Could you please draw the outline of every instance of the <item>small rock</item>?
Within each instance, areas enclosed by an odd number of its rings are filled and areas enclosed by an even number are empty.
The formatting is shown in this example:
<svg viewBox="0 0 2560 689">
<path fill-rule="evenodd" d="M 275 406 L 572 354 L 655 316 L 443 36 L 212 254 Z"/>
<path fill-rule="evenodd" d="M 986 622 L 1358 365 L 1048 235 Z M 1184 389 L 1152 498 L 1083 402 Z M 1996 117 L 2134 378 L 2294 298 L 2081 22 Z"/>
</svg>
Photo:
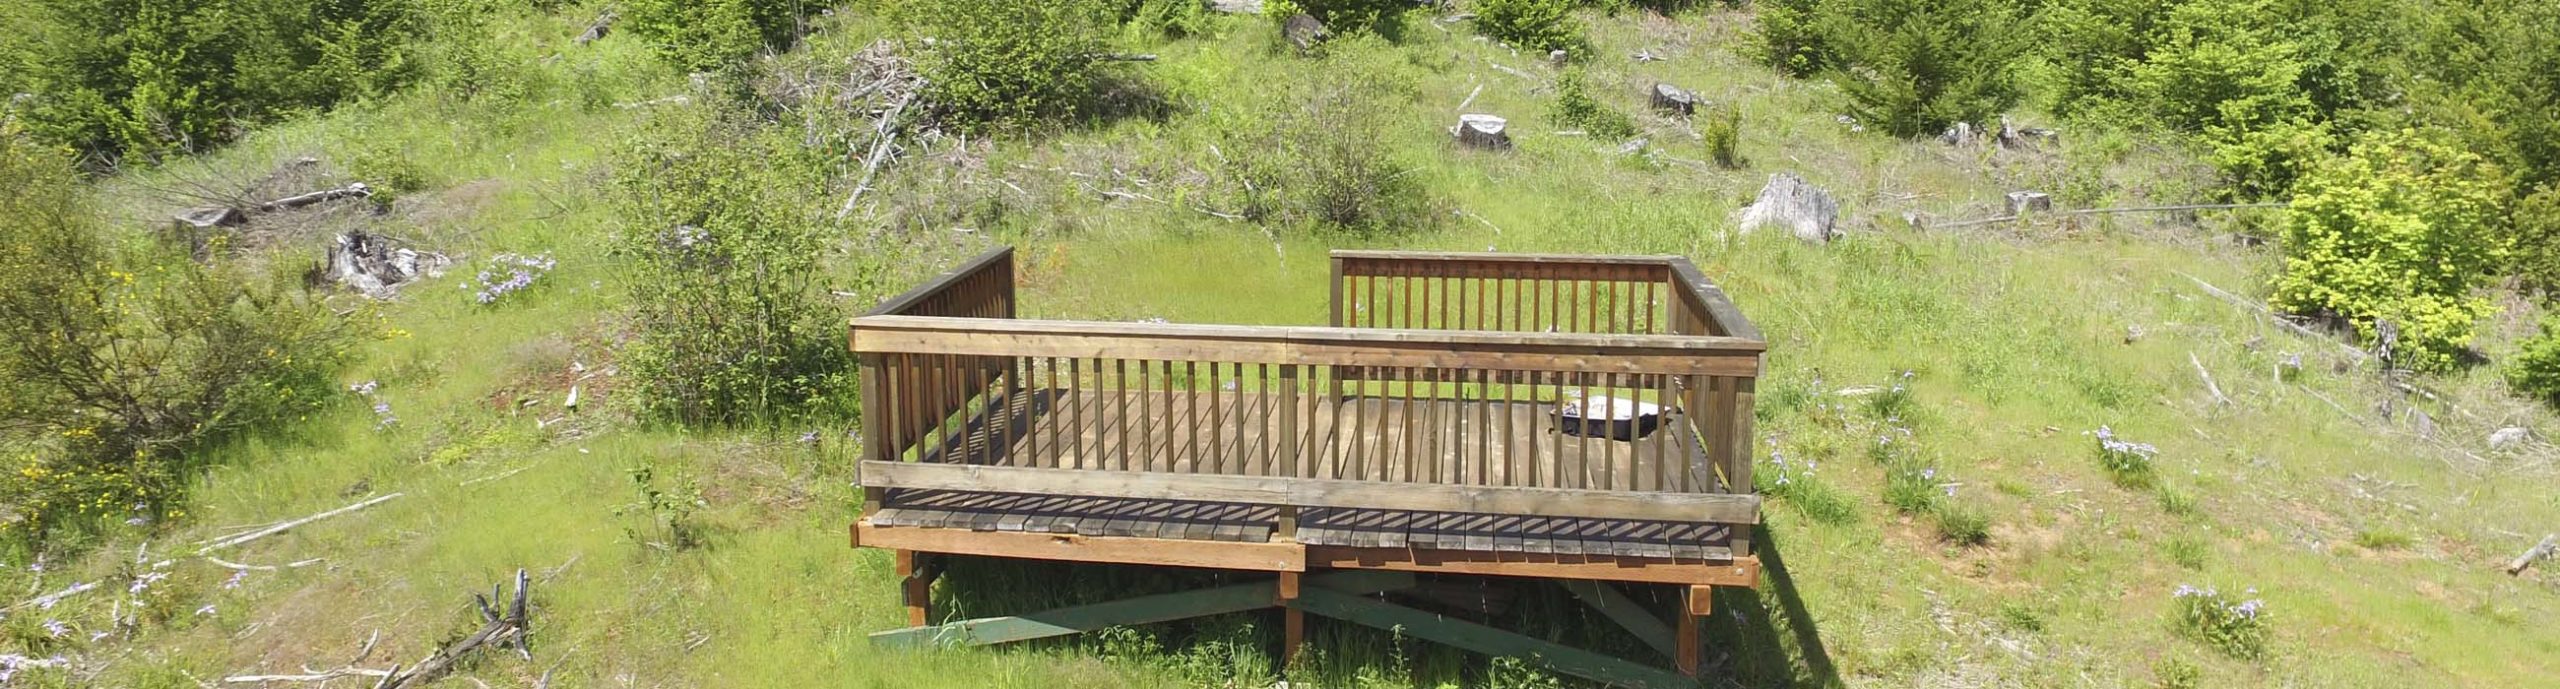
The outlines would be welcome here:
<svg viewBox="0 0 2560 689">
<path fill-rule="evenodd" d="M 2122 340 L 2123 344 L 2130 345 L 2135 343 L 2145 334 L 2145 330 L 2138 324 L 2130 324 L 2125 327 L 2125 333 Z"/>
<path fill-rule="evenodd" d="M 2052 200 L 2048 194 L 2032 191 L 2014 191 L 2006 194 L 2008 213 L 2013 216 L 2022 215 L 2032 212 L 2050 212 L 2052 208 Z"/>
<path fill-rule="evenodd" d="M 2491 449 L 2506 449 L 2520 446 L 2532 437 L 2529 430 L 2524 427 L 2511 427 L 2499 428 L 2488 436 L 2488 444 Z"/>
<path fill-rule="evenodd" d="M 1697 99 L 1692 93 L 1666 83 L 1656 83 L 1651 90 L 1651 106 L 1657 110 L 1669 114 L 1685 117 L 1693 115 L 1697 104 Z"/>
<path fill-rule="evenodd" d="M 1826 243 L 1837 236 L 1838 204 L 1828 192 L 1810 184 L 1794 173 L 1779 173 L 1772 176 L 1753 203 L 1740 211 L 1737 219 L 1740 231 L 1746 233 L 1765 225 L 1779 225 L 1787 228 L 1793 236 L 1811 243 Z"/>
<path fill-rule="evenodd" d="M 1508 150 L 1511 146 L 1511 141 L 1507 134 L 1507 121 L 1501 117 L 1485 114 L 1462 114 L 1454 133 L 1460 143 L 1469 147 L 1491 150 Z"/>
</svg>

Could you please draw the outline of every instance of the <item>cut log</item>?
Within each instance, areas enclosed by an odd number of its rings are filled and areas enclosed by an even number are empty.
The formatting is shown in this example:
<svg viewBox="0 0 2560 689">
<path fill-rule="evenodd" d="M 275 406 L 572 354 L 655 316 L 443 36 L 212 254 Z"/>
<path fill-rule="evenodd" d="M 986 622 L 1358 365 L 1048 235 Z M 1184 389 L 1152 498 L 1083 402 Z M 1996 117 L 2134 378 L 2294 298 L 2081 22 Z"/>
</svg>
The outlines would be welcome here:
<svg viewBox="0 0 2560 689">
<path fill-rule="evenodd" d="M 2050 212 L 2052 208 L 2052 200 L 2049 194 L 2033 191 L 2013 191 L 2006 195 L 2008 213 L 2012 216 L 2018 216 L 2033 212 Z"/>
<path fill-rule="evenodd" d="M 1656 83 L 1651 90 L 1650 101 L 1653 108 L 1664 113 L 1685 117 L 1693 115 L 1697 105 L 1697 99 L 1694 94 L 1667 83 Z"/>
<path fill-rule="evenodd" d="M 1813 243 L 1826 243 L 1837 236 L 1838 204 L 1827 191 L 1810 184 L 1794 173 L 1779 173 L 1772 176 L 1753 203 L 1740 211 L 1737 220 L 1740 232 L 1747 233 L 1763 226 L 1774 225 L 1784 227 L 1796 238 Z"/>
<path fill-rule="evenodd" d="M 1490 150 L 1508 150 L 1512 145 L 1507 133 L 1507 120 L 1497 116 L 1485 114 L 1462 114 L 1454 131 L 1455 138 L 1462 144 L 1474 148 Z"/>
<path fill-rule="evenodd" d="M 2508 563 L 2505 569 L 2509 575 L 2518 575 L 2537 561 L 2551 556 L 2555 549 L 2560 549 L 2560 534 L 2551 534 L 2546 536 L 2535 546 Z"/>
<path fill-rule="evenodd" d="M 273 212 L 287 209 L 300 208 L 328 201 L 349 198 L 363 198 L 371 196 L 371 191 L 364 183 L 356 182 L 344 188 L 323 190 L 281 198 L 257 205 L 254 210 L 261 212 Z"/>
<path fill-rule="evenodd" d="M 225 207 L 204 207 L 187 210 L 174 216 L 174 220 L 182 227 L 197 229 L 209 229 L 227 227 L 237 227 L 245 223 L 246 215 L 237 209 Z"/>
</svg>

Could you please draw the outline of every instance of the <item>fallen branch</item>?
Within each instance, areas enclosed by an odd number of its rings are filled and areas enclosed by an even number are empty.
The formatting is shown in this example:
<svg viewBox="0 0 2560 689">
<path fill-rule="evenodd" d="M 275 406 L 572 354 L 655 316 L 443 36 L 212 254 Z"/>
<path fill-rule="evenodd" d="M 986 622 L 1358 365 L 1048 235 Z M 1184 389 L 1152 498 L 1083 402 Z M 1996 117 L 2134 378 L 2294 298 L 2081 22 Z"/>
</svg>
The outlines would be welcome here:
<svg viewBox="0 0 2560 689">
<path fill-rule="evenodd" d="M 299 526 L 359 511 L 405 495 L 405 493 L 390 493 L 347 506 L 294 520 L 287 521 L 254 532 L 217 541 L 200 548 L 196 554 L 201 555 L 247 543 L 290 530 Z"/>
<path fill-rule="evenodd" d="M 1483 84 L 1479 83 L 1475 87 L 1462 101 L 1457 107 L 1456 110 L 1461 113 L 1465 112 L 1470 104 L 1475 100 L 1484 88 Z"/>
<path fill-rule="evenodd" d="M 2199 358 L 2191 350 L 2189 354 L 2191 364 L 2198 373 L 2208 390 L 2220 405 L 2232 405 L 2232 400 L 2225 395 L 2208 371 L 2201 363 Z"/>
<path fill-rule="evenodd" d="M 875 125 L 874 145 L 867 158 L 863 176 L 835 215 L 836 220 L 842 220 L 850 214 L 859 199 L 870 187 L 870 183 L 892 150 L 899 129 L 896 123 L 899 116 L 916 95 L 916 91 L 910 91 L 881 116 Z"/>
<path fill-rule="evenodd" d="M 209 555 L 204 555 L 205 560 L 213 564 L 230 569 L 242 571 L 276 571 L 282 569 L 298 568 L 321 563 L 324 559 L 316 558 L 289 563 L 281 566 L 252 565 L 233 562 Z"/>
<path fill-rule="evenodd" d="M 31 607 L 47 607 L 62 600 L 88 591 L 97 588 L 98 582 L 91 581 L 75 584 L 53 593 L 47 594 L 12 605 L 6 609 L 11 611 Z"/>
<path fill-rule="evenodd" d="M 2518 575 L 2537 561 L 2550 557 L 2556 549 L 2560 549 L 2560 534 L 2551 534 L 2546 536 L 2536 545 L 2507 564 L 2505 570 L 2511 576 Z"/>
<path fill-rule="evenodd" d="M 287 209 L 298 208 L 336 199 L 369 197 L 371 193 L 370 189 L 359 181 L 343 188 L 315 191 L 274 200 L 260 204 L 253 209 L 259 212 L 272 212 Z"/>
<path fill-rule="evenodd" d="M 2080 209 L 2038 212 L 2031 214 L 2037 216 L 2070 216 L 2126 213 L 2265 208 L 2288 207 L 2288 202 L 2271 202 L 2267 203 L 2227 204 L 2201 204 Z M 2013 214 L 1929 226 L 1933 228 L 1954 228 L 2014 221 L 2027 216 Z"/>
<path fill-rule="evenodd" d="M 1087 54 L 1085 58 L 1097 61 L 1112 62 L 1152 62 L 1157 60 L 1158 56 L 1153 54 L 1106 53 L 1098 53 L 1094 54 Z"/>
<path fill-rule="evenodd" d="M 271 682 L 325 682 L 330 680 L 348 677 L 387 677 L 391 671 L 366 668 L 346 667 L 321 672 L 307 672 L 303 674 L 241 675 L 225 677 L 220 681 L 224 683 L 245 684 L 259 684 Z"/>
<path fill-rule="evenodd" d="M 474 594 L 474 601 L 485 623 L 482 629 L 446 647 L 438 649 L 404 673 L 396 668 L 383 678 L 378 689 L 416 689 L 449 674 L 466 655 L 484 648 L 513 648 L 522 657 L 530 658 L 527 640 L 529 633 L 528 604 L 529 576 L 520 568 L 516 573 L 513 599 L 503 613 L 494 607 L 490 596 Z"/>
<path fill-rule="evenodd" d="M 2250 311 L 2272 322 L 2281 328 L 2307 338 L 2330 342 L 2358 363 L 2365 361 L 2369 356 L 2366 352 L 2338 341 L 2326 335 L 2280 317 L 2260 303 L 2222 289 L 2194 276 L 2181 273 L 2210 295 Z"/>
</svg>

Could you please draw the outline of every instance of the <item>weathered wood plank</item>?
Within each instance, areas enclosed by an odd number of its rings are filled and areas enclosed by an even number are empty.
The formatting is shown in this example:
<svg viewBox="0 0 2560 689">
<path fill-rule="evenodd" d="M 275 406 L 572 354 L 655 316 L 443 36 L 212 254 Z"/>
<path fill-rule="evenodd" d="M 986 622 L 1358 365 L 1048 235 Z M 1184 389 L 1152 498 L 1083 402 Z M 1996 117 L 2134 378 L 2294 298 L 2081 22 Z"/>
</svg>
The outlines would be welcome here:
<svg viewBox="0 0 2560 689">
<path fill-rule="evenodd" d="M 1309 507 L 1352 507 L 1428 511 L 1752 524 L 1758 521 L 1759 496 L 1749 494 L 1677 493 L 1643 493 L 1597 490 L 1419 484 L 1261 476 L 1230 476 L 1121 471 L 1083 471 L 993 466 L 866 461 L 861 468 L 866 487 L 965 490 L 1007 493 L 1218 502 Z"/>
<path fill-rule="evenodd" d="M 866 546 L 927 552 L 1050 560 L 1262 571 L 1305 571 L 1304 546 L 1293 543 L 1216 542 L 1072 535 L 967 531 L 958 529 L 892 527 L 858 524 L 858 540 Z"/>
<path fill-rule="evenodd" d="M 1364 569 L 1543 578 L 1725 586 L 1755 586 L 1761 570 L 1757 558 L 1727 556 L 1721 547 L 1706 548 L 1706 559 L 1686 560 L 1598 555 L 1477 552 L 1450 550 L 1427 550 L 1306 544 L 1307 566 L 1314 568 Z"/>
<path fill-rule="evenodd" d="M 1017 642 L 1093 631 L 1109 627 L 1139 625 L 1261 609 L 1273 606 L 1278 597 L 1274 581 L 1262 581 L 1193 591 L 1159 594 L 1012 616 L 991 617 L 876 632 L 868 636 L 872 644 L 891 647 L 948 646 L 978 646 Z M 1309 576 L 1305 583 L 1356 596 L 1408 588 L 1415 582 L 1410 573 L 1357 571 Z"/>
<path fill-rule="evenodd" d="M 1674 630 L 1652 611 L 1646 609 L 1609 583 L 1591 580 L 1558 580 L 1558 584 L 1591 608 L 1595 609 L 1668 659 L 1677 658 Z"/>
</svg>

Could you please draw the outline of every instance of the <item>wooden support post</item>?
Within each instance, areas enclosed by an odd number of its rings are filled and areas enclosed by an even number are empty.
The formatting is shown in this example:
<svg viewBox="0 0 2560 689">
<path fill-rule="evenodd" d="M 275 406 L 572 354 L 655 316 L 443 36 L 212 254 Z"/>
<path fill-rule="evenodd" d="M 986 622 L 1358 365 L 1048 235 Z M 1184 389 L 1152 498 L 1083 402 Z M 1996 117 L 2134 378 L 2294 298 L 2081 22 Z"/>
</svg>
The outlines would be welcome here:
<svg viewBox="0 0 2560 689">
<path fill-rule="evenodd" d="M 1280 663 L 1285 670 L 1293 662 L 1304 639 L 1304 612 L 1291 605 L 1300 595 L 1302 574 L 1294 572 L 1283 572 L 1278 575 L 1273 603 L 1283 608 L 1283 641 Z"/>
<path fill-rule="evenodd" d="M 896 550 L 895 554 L 896 574 L 901 580 L 902 601 L 906 609 L 908 625 L 912 627 L 928 625 L 931 580 L 932 576 L 926 554 L 910 550 Z"/>
<path fill-rule="evenodd" d="M 1696 585 L 1686 588 L 1683 597 L 1683 608 L 1678 616 L 1676 639 L 1677 654 L 1676 665 L 1681 674 L 1694 678 L 1700 675 L 1702 648 L 1699 627 L 1704 618 L 1712 612 L 1712 586 Z"/>
</svg>

